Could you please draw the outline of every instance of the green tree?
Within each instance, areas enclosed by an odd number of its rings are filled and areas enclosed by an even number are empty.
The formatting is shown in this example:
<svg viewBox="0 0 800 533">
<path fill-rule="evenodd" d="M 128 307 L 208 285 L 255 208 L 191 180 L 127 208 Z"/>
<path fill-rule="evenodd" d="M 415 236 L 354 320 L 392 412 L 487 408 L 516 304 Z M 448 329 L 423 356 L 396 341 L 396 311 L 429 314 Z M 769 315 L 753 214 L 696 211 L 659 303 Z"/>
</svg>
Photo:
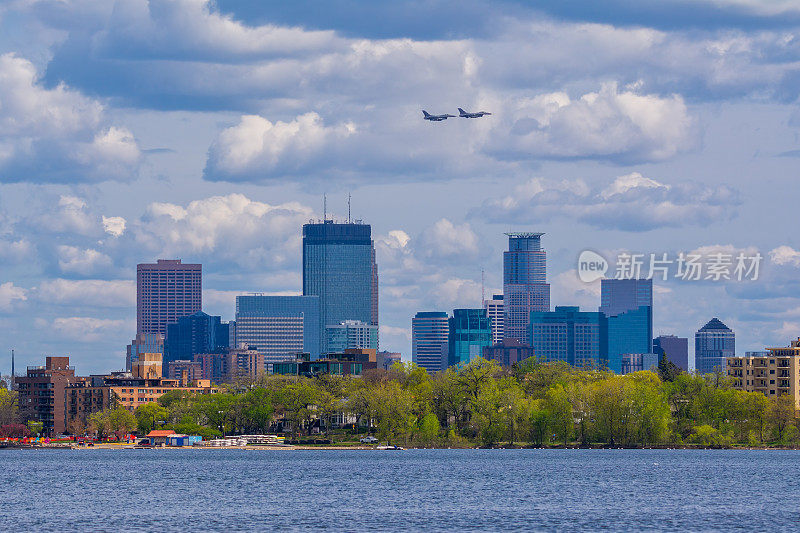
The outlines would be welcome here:
<svg viewBox="0 0 800 533">
<path fill-rule="evenodd" d="M 566 446 L 573 436 L 574 432 L 574 420 L 571 403 L 567 392 L 562 384 L 557 383 L 548 389 L 545 398 L 545 404 L 556 435 Z"/>
<path fill-rule="evenodd" d="M 429 445 L 435 442 L 439 436 L 440 426 L 438 418 L 432 413 L 427 413 L 418 423 L 420 440 L 424 445 Z"/>
<path fill-rule="evenodd" d="M 768 411 L 768 417 L 773 428 L 776 440 L 782 444 L 786 442 L 786 433 L 791 424 L 795 422 L 796 418 L 796 408 L 793 396 L 787 393 L 776 396 L 778 397 L 771 401 Z"/>
<path fill-rule="evenodd" d="M 5 388 L 0 388 L 0 426 L 12 424 L 19 422 L 18 402 L 17 400 L 18 396 L 16 391 L 11 391 Z"/>
<path fill-rule="evenodd" d="M 159 423 L 168 420 L 169 410 L 158 403 L 154 402 L 152 403 L 146 403 L 139 406 L 134 413 L 137 428 L 140 435 L 145 435 L 157 427 Z"/>
<path fill-rule="evenodd" d="M 31 434 L 39 436 L 43 430 L 43 423 L 39 421 L 29 420 L 26 425 Z"/>
</svg>

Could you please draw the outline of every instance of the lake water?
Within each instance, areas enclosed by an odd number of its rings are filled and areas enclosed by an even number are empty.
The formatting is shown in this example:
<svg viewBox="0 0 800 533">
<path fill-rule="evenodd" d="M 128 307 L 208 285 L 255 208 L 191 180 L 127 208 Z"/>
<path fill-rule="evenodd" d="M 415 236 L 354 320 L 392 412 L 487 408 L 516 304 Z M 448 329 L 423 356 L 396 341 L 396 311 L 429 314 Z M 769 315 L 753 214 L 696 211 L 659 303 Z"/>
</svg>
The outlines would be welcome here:
<svg viewBox="0 0 800 533">
<path fill-rule="evenodd" d="M 404 451 L 187 450 L 0 450 L 0 516 L 4 530 L 179 531 L 226 530 L 435 531 L 454 530 L 795 530 L 800 528 L 800 451 L 591 450 L 408 450 Z"/>
</svg>

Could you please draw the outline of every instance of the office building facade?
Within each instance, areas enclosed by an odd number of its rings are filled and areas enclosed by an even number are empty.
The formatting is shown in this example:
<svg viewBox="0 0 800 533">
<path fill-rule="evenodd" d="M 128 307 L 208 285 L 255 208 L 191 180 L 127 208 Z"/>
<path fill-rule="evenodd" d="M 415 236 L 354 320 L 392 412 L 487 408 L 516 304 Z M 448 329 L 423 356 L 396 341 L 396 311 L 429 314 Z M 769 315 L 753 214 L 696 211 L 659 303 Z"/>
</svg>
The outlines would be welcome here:
<svg viewBox="0 0 800 533">
<path fill-rule="evenodd" d="M 493 344 L 497 344 L 502 342 L 504 338 L 504 298 L 502 294 L 500 295 L 493 295 L 491 300 L 484 300 L 483 305 L 487 312 L 487 316 L 491 319 L 492 339 Z"/>
<path fill-rule="evenodd" d="M 363 223 L 336 223 L 326 220 L 321 223 L 311 223 L 303 226 L 303 295 L 318 297 L 323 352 L 329 351 L 324 345 L 324 327 L 337 325 L 347 320 L 356 320 L 378 327 L 378 276 L 374 246 L 371 236 L 371 226 Z"/>
<path fill-rule="evenodd" d="M 599 312 L 583 312 L 576 306 L 557 306 L 553 312 L 532 312 L 529 325 L 531 337 L 534 343 L 532 347 L 537 359 L 544 362 L 563 361 L 580 368 L 603 368 L 608 366 L 607 343 L 607 326 L 605 316 Z"/>
<path fill-rule="evenodd" d="M 244 295 L 236 297 L 235 347 L 246 346 L 252 347 L 264 356 L 266 364 L 293 358 L 299 353 L 309 353 L 314 360 L 321 355 L 321 343 L 320 300 L 318 296 L 284 296 Z"/>
<path fill-rule="evenodd" d="M 448 366 L 464 365 L 478 358 L 483 356 L 483 349 L 492 345 L 490 321 L 484 309 L 455 309 L 452 316 L 449 320 L 449 327 Z"/>
<path fill-rule="evenodd" d="M 653 340 L 653 351 L 658 357 L 660 362 L 662 355 L 666 355 L 668 361 L 672 362 L 674 365 L 684 371 L 689 371 L 688 348 L 688 338 L 684 338 L 673 335 L 660 335 Z"/>
<path fill-rule="evenodd" d="M 327 353 L 340 353 L 347 349 L 378 349 L 378 326 L 367 324 L 363 322 L 354 320 L 347 320 L 337 325 L 329 325 L 325 327 L 325 344 L 327 347 Z"/>
<path fill-rule="evenodd" d="M 167 325 L 167 332 L 164 349 L 164 364 L 168 365 L 171 361 L 184 360 L 192 360 L 194 355 L 200 353 L 209 353 L 223 350 L 229 347 L 229 333 L 228 324 L 222 322 L 220 316 L 212 316 L 200 311 L 191 315 L 179 318 L 176 322 Z"/>
<path fill-rule="evenodd" d="M 167 324 L 176 322 L 181 317 L 190 315 L 201 310 L 202 306 L 202 268 L 200 264 L 183 264 L 181 260 L 159 260 L 154 264 L 137 264 L 137 334 L 160 334 L 165 337 Z"/>
<path fill-rule="evenodd" d="M 133 365 L 139 358 L 140 354 L 151 353 L 157 353 L 164 354 L 164 337 L 160 334 L 146 334 L 142 333 L 137 335 L 127 347 L 126 360 L 126 370 L 131 371 Z"/>
<path fill-rule="evenodd" d="M 514 339 L 526 345 L 531 345 L 529 322 L 531 312 L 546 312 L 550 310 L 550 287 L 546 280 L 546 252 L 541 247 L 541 237 L 544 233 L 507 233 L 509 241 L 509 250 L 504 253 L 504 316 L 503 331 L 505 339 Z"/>
<path fill-rule="evenodd" d="M 74 367 L 69 366 L 69 357 L 53 357 L 47 356 L 45 366 L 28 366 L 26 376 L 17 376 L 15 380 L 18 392 L 18 407 L 22 419 L 41 422 L 43 426 L 43 434 L 51 436 L 63 433 L 67 430 L 65 395 L 65 389 L 72 384 L 84 381 L 89 378 L 76 376 Z"/>
<path fill-rule="evenodd" d="M 622 354 L 652 354 L 653 309 L 652 288 L 652 279 L 602 279 L 601 284 L 601 305 L 599 310 L 607 319 L 607 341 L 608 369 L 618 374 L 622 372 Z"/>
<path fill-rule="evenodd" d="M 492 345 L 483 349 L 483 357 L 488 360 L 493 360 L 504 366 L 511 366 L 524 360 L 534 355 L 534 351 L 532 347 L 525 345 L 513 339 L 506 339 Z"/>
<path fill-rule="evenodd" d="M 735 355 L 735 335 L 733 331 L 715 317 L 698 330 L 695 335 L 695 370 L 702 374 L 718 371 L 725 373 L 727 360 Z"/>
<path fill-rule="evenodd" d="M 449 317 L 447 312 L 418 312 L 412 319 L 412 362 L 432 373 L 442 370 L 447 367 L 449 344 Z"/>
<path fill-rule="evenodd" d="M 659 357 L 656 353 L 634 353 L 632 354 L 622 354 L 621 361 L 621 374 L 627 374 L 640 371 L 658 370 L 657 369 Z"/>
</svg>

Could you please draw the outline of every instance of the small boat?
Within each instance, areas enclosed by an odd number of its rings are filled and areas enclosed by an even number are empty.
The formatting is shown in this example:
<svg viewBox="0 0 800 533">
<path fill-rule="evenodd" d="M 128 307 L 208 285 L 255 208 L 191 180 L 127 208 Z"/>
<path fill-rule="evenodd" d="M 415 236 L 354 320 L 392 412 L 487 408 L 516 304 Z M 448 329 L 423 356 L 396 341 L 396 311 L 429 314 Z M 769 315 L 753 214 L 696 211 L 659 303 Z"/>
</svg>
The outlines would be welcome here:
<svg viewBox="0 0 800 533">
<path fill-rule="evenodd" d="M 404 450 L 404 448 L 399 446 L 393 445 L 383 445 L 375 447 L 378 450 Z"/>
</svg>

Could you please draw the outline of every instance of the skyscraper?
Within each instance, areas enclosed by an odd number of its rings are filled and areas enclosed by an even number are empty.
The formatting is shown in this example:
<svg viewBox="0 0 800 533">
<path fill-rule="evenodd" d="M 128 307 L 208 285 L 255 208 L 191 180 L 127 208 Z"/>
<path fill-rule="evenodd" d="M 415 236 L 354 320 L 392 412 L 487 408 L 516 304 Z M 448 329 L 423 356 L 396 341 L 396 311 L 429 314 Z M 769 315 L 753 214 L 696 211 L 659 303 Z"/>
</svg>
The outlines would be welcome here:
<svg viewBox="0 0 800 533">
<path fill-rule="evenodd" d="M 622 354 L 652 354 L 653 307 L 651 279 L 602 279 L 601 284 L 601 305 L 599 310 L 607 318 L 608 338 L 608 367 L 612 372 L 622 373 Z"/>
<path fill-rule="evenodd" d="M 492 345 L 490 322 L 485 309 L 455 309 L 452 316 L 449 320 L 449 337 L 448 366 L 467 364 L 473 360 L 483 356 L 483 348 Z"/>
<path fill-rule="evenodd" d="M 605 316 L 599 312 L 581 312 L 578 307 L 568 306 L 556 306 L 554 311 L 531 313 L 530 326 L 534 355 L 541 361 L 563 361 L 580 368 L 589 366 L 599 368 L 608 366 L 607 349 L 607 326 Z"/>
<path fill-rule="evenodd" d="M 159 260 L 154 264 L 137 264 L 137 333 L 157 334 L 166 335 L 166 324 L 176 322 L 178 318 L 190 315 L 202 309 L 202 268 L 200 264 L 182 264 L 181 260 Z"/>
<path fill-rule="evenodd" d="M 497 344 L 502 342 L 504 338 L 504 303 L 504 297 L 501 293 L 500 295 L 493 295 L 492 299 L 488 300 L 484 300 L 483 305 L 487 312 L 487 316 L 491 319 L 492 341 L 493 344 Z"/>
<path fill-rule="evenodd" d="M 202 353 L 214 353 L 229 347 L 229 331 L 227 323 L 222 323 L 220 316 L 212 316 L 200 311 L 191 315 L 179 318 L 176 322 L 167 325 L 167 333 L 164 343 L 164 357 L 163 362 L 165 370 L 170 362 L 181 360 L 193 360 L 194 355 Z"/>
<path fill-rule="evenodd" d="M 378 327 L 378 276 L 370 225 L 359 222 L 335 223 L 329 219 L 319 223 L 311 223 L 303 225 L 303 295 L 319 297 L 321 335 L 327 325 L 337 325 L 346 320 L 356 320 Z M 323 352 L 329 351 L 323 344 Z"/>
<path fill-rule="evenodd" d="M 671 335 L 660 335 L 653 340 L 653 351 L 658 357 L 660 362 L 662 355 L 666 354 L 668 360 L 684 371 L 689 371 L 688 358 L 688 339 Z"/>
<path fill-rule="evenodd" d="M 695 333 L 695 369 L 701 374 L 713 372 L 717 370 L 725 373 L 727 358 L 735 356 L 735 333 L 718 319 L 714 317 Z"/>
<path fill-rule="evenodd" d="M 527 345 L 531 344 L 528 325 L 532 311 L 545 312 L 550 310 L 550 287 L 546 280 L 546 253 L 541 247 L 541 237 L 545 233 L 507 233 L 509 240 L 509 250 L 504 253 L 504 338 L 517 340 Z"/>
<path fill-rule="evenodd" d="M 449 318 L 447 312 L 418 312 L 412 319 L 412 362 L 425 369 L 429 372 L 434 372 L 442 370 L 447 366 L 448 353 L 449 347 L 448 341 L 449 335 Z"/>
<path fill-rule="evenodd" d="M 235 349 L 242 344 L 253 347 L 264 356 L 265 365 L 293 358 L 300 352 L 308 352 L 313 360 L 320 356 L 320 299 L 316 296 L 284 296 L 245 295 L 236 297 Z"/>
</svg>

